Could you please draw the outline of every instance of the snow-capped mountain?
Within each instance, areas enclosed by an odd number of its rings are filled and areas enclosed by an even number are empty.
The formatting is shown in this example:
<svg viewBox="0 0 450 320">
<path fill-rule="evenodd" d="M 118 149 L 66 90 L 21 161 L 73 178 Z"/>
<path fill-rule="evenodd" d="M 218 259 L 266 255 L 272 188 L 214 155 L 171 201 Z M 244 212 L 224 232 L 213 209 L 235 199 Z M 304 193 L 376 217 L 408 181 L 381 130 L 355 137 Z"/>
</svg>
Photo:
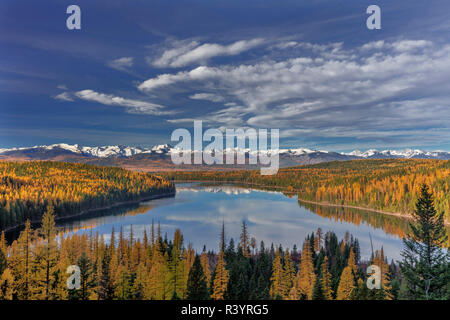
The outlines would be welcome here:
<svg viewBox="0 0 450 320">
<path fill-rule="evenodd" d="M 365 158 L 377 159 L 382 158 L 412 158 L 433 159 L 437 159 L 446 160 L 450 159 L 450 152 L 440 151 L 424 151 L 416 149 L 393 150 L 386 150 L 380 151 L 372 149 L 363 152 L 356 150 L 349 153 L 343 153 L 341 154 Z"/>
<path fill-rule="evenodd" d="M 102 158 L 117 157 L 130 157 L 142 153 L 167 153 L 172 147 L 169 145 L 159 145 L 152 148 L 146 148 L 123 146 L 105 146 L 95 147 L 81 146 L 77 144 L 73 145 L 62 143 L 45 146 L 47 145 L 39 146 L 27 147 L 4 149 L 0 149 L 0 154 L 5 154 L 17 152 L 27 152 L 25 151 L 34 152 L 57 151 L 70 152 L 78 155 Z"/>
<path fill-rule="evenodd" d="M 92 147 L 61 143 L 58 144 L 16 148 L 0 149 L 0 159 L 48 160 L 73 161 L 90 162 L 104 160 L 103 163 L 114 165 L 113 159 L 131 161 L 157 161 L 170 162 L 170 153 L 178 151 L 169 144 L 156 145 L 150 148 L 123 146 L 110 146 Z M 440 151 L 435 151 L 431 152 L 427 151 L 409 149 L 399 150 L 386 150 L 380 151 L 373 149 L 362 151 L 357 150 L 347 153 L 339 153 L 330 151 L 314 150 L 306 148 L 291 148 L 268 151 L 269 154 L 274 153 L 278 153 L 280 157 L 280 166 L 291 166 L 303 164 L 311 164 L 329 161 L 340 161 L 356 159 L 378 159 L 401 158 L 418 158 L 450 160 L 450 152 Z M 245 156 L 255 156 L 257 152 L 249 149 L 242 149 L 235 148 L 224 150 L 224 154 L 232 151 L 238 153 L 245 154 Z"/>
</svg>

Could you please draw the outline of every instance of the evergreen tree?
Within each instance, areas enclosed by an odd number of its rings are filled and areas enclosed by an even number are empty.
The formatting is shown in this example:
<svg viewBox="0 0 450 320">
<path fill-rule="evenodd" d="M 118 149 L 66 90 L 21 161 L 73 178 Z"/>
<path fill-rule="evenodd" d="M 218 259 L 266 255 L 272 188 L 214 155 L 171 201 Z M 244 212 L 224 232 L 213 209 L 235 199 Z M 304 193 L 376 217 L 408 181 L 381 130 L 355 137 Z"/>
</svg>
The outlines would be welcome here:
<svg viewBox="0 0 450 320">
<path fill-rule="evenodd" d="M 240 241 L 239 245 L 242 250 L 244 257 L 249 258 L 250 256 L 249 247 L 250 243 L 249 238 L 246 221 L 244 219 L 242 222 L 241 230 Z"/>
<path fill-rule="evenodd" d="M 224 259 L 224 255 L 223 251 L 220 251 L 216 268 L 214 273 L 213 288 L 213 292 L 211 298 L 215 300 L 223 300 L 225 295 L 228 284 L 229 276 L 229 272 L 226 268 L 226 264 Z"/>
<path fill-rule="evenodd" d="M 210 267 L 208 254 L 206 253 L 206 249 L 205 247 L 202 253 L 200 259 L 203 270 L 205 276 L 205 280 L 208 286 L 208 288 L 211 281 L 211 271 Z"/>
<path fill-rule="evenodd" d="M 250 300 L 268 300 L 270 297 L 270 285 L 271 269 L 270 258 L 264 247 L 264 242 L 261 242 L 261 244 L 255 267 L 250 280 Z"/>
<path fill-rule="evenodd" d="M 323 288 L 323 282 L 321 277 L 318 277 L 316 280 L 314 287 L 312 296 L 312 300 L 326 300 Z"/>
<path fill-rule="evenodd" d="M 102 258 L 101 261 L 100 277 L 99 280 L 97 292 L 98 299 L 103 300 L 112 300 L 114 297 L 114 286 L 113 286 L 110 274 L 110 269 L 109 267 L 110 259 L 107 253 L 105 253 Z"/>
<path fill-rule="evenodd" d="M 344 269 L 342 273 L 337 291 L 337 295 L 336 299 L 339 300 L 351 300 L 351 297 L 354 289 L 356 288 L 354 278 L 353 271 L 351 266 L 347 265 Z"/>
<path fill-rule="evenodd" d="M 42 268 L 42 276 L 45 278 L 38 282 L 40 283 L 36 286 L 41 288 L 41 284 L 43 281 L 45 290 L 43 294 L 44 294 L 44 299 L 46 300 L 50 299 L 52 294 L 51 289 L 55 281 L 54 274 L 56 270 L 58 249 L 56 239 L 56 231 L 54 209 L 52 205 L 48 205 L 46 211 L 42 217 L 42 224 L 40 229 L 40 233 L 44 241 L 41 254 L 42 255 L 42 259 L 39 264 L 38 268 Z"/>
<path fill-rule="evenodd" d="M 83 252 L 77 263 L 80 269 L 80 281 L 79 298 L 82 300 L 88 300 L 92 293 L 92 289 L 94 288 L 95 284 L 95 275 L 92 262 L 87 256 L 86 252 Z"/>
<path fill-rule="evenodd" d="M 193 265 L 189 273 L 187 284 L 187 300 L 205 300 L 209 299 L 209 296 L 206 279 L 201 263 L 200 258 L 196 255 Z"/>
<path fill-rule="evenodd" d="M 274 299 L 283 299 L 286 295 L 288 289 L 286 283 L 285 271 L 283 267 L 282 259 L 281 254 L 281 249 L 276 251 L 272 266 L 272 275 L 270 279 L 271 283 L 270 290 L 270 296 Z"/>
<path fill-rule="evenodd" d="M 326 255 L 322 264 L 321 274 L 322 286 L 323 293 L 326 300 L 331 300 L 333 299 L 332 290 L 332 280 L 331 275 L 328 269 L 328 258 Z"/>
<path fill-rule="evenodd" d="M 251 267 L 248 259 L 244 255 L 241 247 L 239 247 L 237 253 L 235 257 L 231 262 L 232 263 L 227 263 L 229 271 L 229 279 L 227 288 L 227 292 L 225 298 L 232 300 L 249 300 L 249 286 L 251 271 Z"/>
<path fill-rule="evenodd" d="M 34 237 L 30 221 L 27 219 L 24 230 L 20 234 L 16 244 L 13 244 L 13 249 L 10 256 L 11 266 L 11 271 L 15 280 L 14 283 L 15 286 L 14 291 L 16 294 L 18 299 L 28 300 L 31 296 L 32 292 L 31 279 L 32 281 L 32 270 L 33 258 L 31 250 L 31 244 Z"/>
<path fill-rule="evenodd" d="M 310 241 L 305 241 L 303 248 L 299 269 L 294 281 L 294 285 L 290 292 L 290 299 L 294 300 L 305 299 L 311 300 L 314 288 L 316 281 L 316 276 L 314 272 L 314 268 Z"/>
<path fill-rule="evenodd" d="M 428 186 L 424 184 L 421 188 L 421 194 L 416 204 L 416 208 L 413 214 L 414 221 L 410 225 L 411 231 L 403 241 L 405 247 L 402 253 L 403 259 L 400 266 L 408 288 L 408 296 L 413 299 L 444 299 L 448 298 L 449 283 L 450 283 L 449 252 L 445 252 L 443 248 L 447 240 L 447 236 L 443 219 L 443 214 L 438 214 L 434 207 L 432 194 L 429 191 Z"/>
<path fill-rule="evenodd" d="M 0 300 L 12 300 L 13 298 L 14 286 L 14 278 L 10 270 L 10 269 L 7 268 L 3 270 L 3 271 L 0 275 Z"/>
</svg>

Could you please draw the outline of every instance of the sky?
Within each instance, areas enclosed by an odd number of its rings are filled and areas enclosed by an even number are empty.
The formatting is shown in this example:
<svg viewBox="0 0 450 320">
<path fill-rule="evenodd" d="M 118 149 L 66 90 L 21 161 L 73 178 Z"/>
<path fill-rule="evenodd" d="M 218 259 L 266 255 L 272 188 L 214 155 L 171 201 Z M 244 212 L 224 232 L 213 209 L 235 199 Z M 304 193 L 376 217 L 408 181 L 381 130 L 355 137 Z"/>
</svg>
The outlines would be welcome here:
<svg viewBox="0 0 450 320">
<path fill-rule="evenodd" d="M 193 120 L 203 120 L 203 128 L 263 128 L 280 130 L 280 146 L 284 148 L 306 148 L 344 152 L 353 150 L 413 148 L 450 151 L 450 2 L 446 0 L 201 0 L 107 0 L 66 1 L 62 0 L 3 0 L 0 4 L 0 148 L 66 143 L 91 146 L 120 145 L 149 147 L 156 144 L 169 143 L 171 134 L 177 128 L 193 129 Z M 366 8 L 373 3 L 381 7 L 381 30 L 368 30 Z M 66 8 L 74 3 L 81 8 L 81 30 L 68 30 Z"/>
</svg>

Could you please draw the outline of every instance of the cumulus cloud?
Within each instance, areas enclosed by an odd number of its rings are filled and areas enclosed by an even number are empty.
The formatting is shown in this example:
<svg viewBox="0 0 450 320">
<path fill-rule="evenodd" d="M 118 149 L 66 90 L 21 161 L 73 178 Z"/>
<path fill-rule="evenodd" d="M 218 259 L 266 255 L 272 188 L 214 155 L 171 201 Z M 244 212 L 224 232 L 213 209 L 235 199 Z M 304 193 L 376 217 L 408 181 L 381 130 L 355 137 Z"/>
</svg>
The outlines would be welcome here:
<svg viewBox="0 0 450 320">
<path fill-rule="evenodd" d="M 265 57 L 259 61 L 248 64 L 219 66 L 215 67 L 201 66 L 187 71 L 160 74 L 141 83 L 138 87 L 141 91 L 155 93 L 170 87 L 185 90 L 187 83 L 190 91 L 185 92 L 192 97 L 192 92 L 210 92 L 233 101 L 239 102 L 239 106 L 228 105 L 217 111 L 202 115 L 204 119 L 221 122 L 225 124 L 236 123 L 238 118 L 248 126 L 285 129 L 287 135 L 299 133 L 311 136 L 334 136 L 363 137 L 388 140 L 394 138 L 407 137 L 406 131 L 411 131 L 410 140 L 418 139 L 413 130 L 419 128 L 441 128 L 441 134 L 450 132 L 450 85 L 447 78 L 450 73 L 450 45 L 438 45 L 426 40 L 373 41 L 357 48 L 346 49 L 341 42 L 327 45 L 303 43 L 292 41 L 279 44 L 280 50 L 290 50 L 291 56 L 281 59 Z M 309 49 L 310 55 L 304 52 Z M 397 130 L 402 133 L 393 134 Z"/>
<path fill-rule="evenodd" d="M 217 56 L 230 56 L 237 55 L 245 51 L 247 51 L 260 45 L 265 41 L 259 38 L 254 39 L 237 41 L 228 45 L 224 45 L 213 43 L 201 43 L 197 41 L 185 42 L 173 42 L 174 47 L 166 49 L 158 58 L 149 58 L 147 59 L 154 67 L 170 67 L 174 68 L 178 67 L 182 67 L 198 63 L 206 62 L 207 60 Z"/>
<path fill-rule="evenodd" d="M 128 69 L 128 68 L 132 67 L 134 62 L 134 58 L 132 57 L 123 57 L 111 61 L 107 63 L 108 66 L 115 69 L 123 71 Z"/>
<path fill-rule="evenodd" d="M 139 100 L 129 99 L 109 94 L 99 93 L 92 90 L 86 89 L 88 90 L 82 90 L 74 93 L 74 95 L 80 99 L 100 103 L 105 105 L 125 107 L 129 108 L 129 113 L 138 113 L 142 114 L 157 115 L 170 114 L 173 112 L 165 111 L 161 111 L 164 107 L 161 105 Z"/>
</svg>

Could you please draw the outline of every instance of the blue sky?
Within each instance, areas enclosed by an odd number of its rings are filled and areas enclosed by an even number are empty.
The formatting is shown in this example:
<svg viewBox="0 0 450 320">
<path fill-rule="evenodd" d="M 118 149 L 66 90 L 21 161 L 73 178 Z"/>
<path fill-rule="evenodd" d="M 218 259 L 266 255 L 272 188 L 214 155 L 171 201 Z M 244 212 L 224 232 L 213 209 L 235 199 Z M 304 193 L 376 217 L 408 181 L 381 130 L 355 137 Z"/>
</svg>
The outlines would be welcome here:
<svg viewBox="0 0 450 320">
<path fill-rule="evenodd" d="M 445 0 L 420 1 L 416 0 L 307 0 L 195 0 L 75 1 L 53 0 L 29 1 L 5 0 L 0 3 L 0 147 L 28 146 L 63 142 L 94 146 L 115 144 L 145 146 L 170 142 L 170 133 L 177 128 L 192 128 L 194 119 L 204 120 L 204 127 L 225 128 L 248 127 L 281 129 L 281 147 L 305 147 L 337 151 L 376 148 L 420 148 L 428 150 L 450 150 L 450 3 Z M 382 30 L 366 29 L 366 8 L 372 4 L 380 5 L 382 12 Z M 81 30 L 67 30 L 66 25 L 66 7 L 75 3 L 81 7 Z"/>
</svg>

